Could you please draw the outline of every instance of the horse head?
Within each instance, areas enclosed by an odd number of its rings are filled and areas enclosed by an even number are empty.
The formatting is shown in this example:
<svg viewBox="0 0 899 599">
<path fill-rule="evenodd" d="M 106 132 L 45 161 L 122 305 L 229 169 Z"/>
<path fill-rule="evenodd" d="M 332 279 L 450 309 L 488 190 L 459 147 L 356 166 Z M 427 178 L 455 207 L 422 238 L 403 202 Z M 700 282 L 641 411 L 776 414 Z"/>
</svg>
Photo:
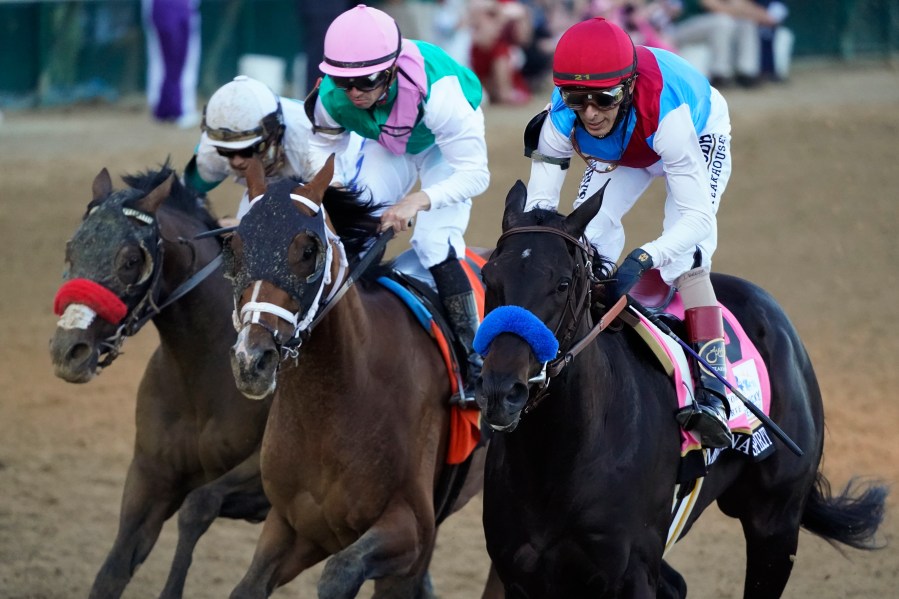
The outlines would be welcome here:
<svg viewBox="0 0 899 599">
<path fill-rule="evenodd" d="M 537 383 L 545 384 L 546 363 L 565 353 L 576 340 L 576 336 L 590 323 L 589 301 L 592 278 L 591 262 L 593 250 L 583 237 L 587 225 L 601 208 L 604 187 L 566 217 L 556 212 L 538 209 L 525 212 L 526 186 L 519 180 L 508 193 L 502 224 L 502 232 L 495 250 L 481 271 L 486 286 L 485 307 L 487 314 L 476 339 L 476 347 L 485 357 L 477 394 L 479 406 L 488 424 L 498 431 L 512 431 L 516 427 Z"/>
<path fill-rule="evenodd" d="M 103 168 L 93 181 L 93 197 L 81 224 L 66 246 L 64 283 L 56 295 L 54 309 L 60 317 L 50 348 L 56 375 L 69 382 L 85 383 L 118 355 L 118 349 L 124 337 L 135 332 L 133 316 L 140 317 L 139 311 L 155 301 L 162 265 L 160 246 L 162 239 L 155 213 L 173 191 L 174 173 L 166 164 L 160 171 L 148 174 L 143 180 L 149 190 L 132 188 L 114 191 L 108 170 Z"/>
<path fill-rule="evenodd" d="M 225 245 L 226 271 L 234 290 L 235 309 L 234 320 L 239 336 L 231 352 L 232 369 L 238 388 L 249 398 L 262 399 L 274 391 L 282 355 L 295 357 L 323 298 L 323 292 L 337 277 L 335 271 L 347 265 L 341 244 L 332 232 L 322 206 L 325 194 L 333 175 L 334 155 L 309 183 L 301 184 L 289 179 L 281 179 L 267 186 L 262 165 L 255 159 L 247 172 L 247 185 L 252 202 L 250 209 Z"/>
</svg>

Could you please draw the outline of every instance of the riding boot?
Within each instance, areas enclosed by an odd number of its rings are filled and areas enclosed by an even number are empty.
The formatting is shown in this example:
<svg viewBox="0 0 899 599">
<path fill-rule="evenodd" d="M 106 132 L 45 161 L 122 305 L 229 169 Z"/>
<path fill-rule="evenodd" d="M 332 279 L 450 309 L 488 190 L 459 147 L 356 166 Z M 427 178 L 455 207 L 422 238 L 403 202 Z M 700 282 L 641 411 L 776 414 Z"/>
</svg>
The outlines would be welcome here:
<svg viewBox="0 0 899 599">
<path fill-rule="evenodd" d="M 697 435 L 701 444 L 706 447 L 715 448 L 732 447 L 733 437 L 728 425 L 729 409 L 727 402 L 725 385 L 703 364 L 694 359 L 694 364 L 699 373 L 699 384 L 694 395 L 694 403 L 678 412 L 676 419 L 684 429 Z M 723 378 L 726 378 L 725 346 L 721 310 L 719 306 L 704 306 L 686 310 L 686 322 L 689 341 L 699 357 Z"/>
<path fill-rule="evenodd" d="M 455 252 L 451 251 L 448 259 L 430 269 L 436 283 L 438 294 L 446 311 L 448 320 L 458 344 L 465 352 L 466 363 L 460 394 L 453 398 L 453 401 L 467 407 L 475 407 L 475 384 L 480 376 L 483 363 L 481 356 L 472 348 L 479 323 L 479 314 L 474 292 L 461 265 L 456 257 Z"/>
</svg>

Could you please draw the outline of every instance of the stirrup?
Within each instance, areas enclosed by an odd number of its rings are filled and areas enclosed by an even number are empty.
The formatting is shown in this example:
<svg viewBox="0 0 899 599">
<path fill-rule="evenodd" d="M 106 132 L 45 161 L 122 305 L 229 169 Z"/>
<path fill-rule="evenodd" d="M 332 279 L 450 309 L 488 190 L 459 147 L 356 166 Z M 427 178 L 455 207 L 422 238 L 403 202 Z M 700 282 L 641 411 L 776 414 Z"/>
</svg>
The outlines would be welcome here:
<svg viewBox="0 0 899 599">
<path fill-rule="evenodd" d="M 477 404 L 474 390 L 462 389 L 449 398 L 451 405 L 457 405 L 463 409 L 480 409 Z"/>
<path fill-rule="evenodd" d="M 733 436 L 726 421 L 722 415 L 723 409 L 720 411 L 714 407 L 700 404 L 694 401 L 693 404 L 678 411 L 675 418 L 684 430 L 695 434 L 704 447 L 715 448 L 733 447 Z"/>
</svg>

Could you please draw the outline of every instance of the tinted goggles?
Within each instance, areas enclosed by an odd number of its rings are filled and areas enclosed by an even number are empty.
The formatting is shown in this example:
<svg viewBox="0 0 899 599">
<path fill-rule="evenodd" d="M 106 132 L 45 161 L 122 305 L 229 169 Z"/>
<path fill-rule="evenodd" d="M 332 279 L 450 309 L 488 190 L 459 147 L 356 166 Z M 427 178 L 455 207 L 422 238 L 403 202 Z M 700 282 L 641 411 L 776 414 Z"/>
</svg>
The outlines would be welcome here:
<svg viewBox="0 0 899 599">
<path fill-rule="evenodd" d="M 584 109 L 589 104 L 593 104 L 600 109 L 609 109 L 619 105 L 624 100 L 626 87 L 626 83 L 605 89 L 561 88 L 560 91 L 562 99 L 566 106 L 573 110 L 578 111 Z"/>
<path fill-rule="evenodd" d="M 346 90 L 353 88 L 363 92 L 372 91 L 384 85 L 389 81 L 391 74 L 391 68 L 383 71 L 379 71 L 366 76 L 350 77 L 340 77 L 331 75 L 330 77 L 336 87 Z"/>
<path fill-rule="evenodd" d="M 255 155 L 261 153 L 265 150 L 265 142 L 260 142 L 249 147 L 237 149 L 218 147 L 215 148 L 217 153 L 221 156 L 227 159 L 237 156 L 244 158 L 251 158 Z"/>
</svg>

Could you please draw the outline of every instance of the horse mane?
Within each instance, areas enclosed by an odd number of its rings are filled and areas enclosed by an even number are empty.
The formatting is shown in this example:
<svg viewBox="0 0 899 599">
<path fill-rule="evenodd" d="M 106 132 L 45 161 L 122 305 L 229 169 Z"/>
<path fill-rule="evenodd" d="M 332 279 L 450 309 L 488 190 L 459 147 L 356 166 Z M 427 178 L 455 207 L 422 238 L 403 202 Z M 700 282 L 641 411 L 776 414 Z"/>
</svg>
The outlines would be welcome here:
<svg viewBox="0 0 899 599">
<path fill-rule="evenodd" d="M 340 237 L 348 256 L 348 260 L 357 260 L 371 244 L 379 229 L 380 219 L 375 213 L 382 206 L 369 198 L 365 200 L 366 190 L 354 190 L 329 186 L 324 194 L 323 205 L 335 229 L 335 233 Z"/>
<path fill-rule="evenodd" d="M 124 204 L 130 204 L 142 197 L 164 182 L 170 175 L 175 174 L 169 196 L 165 200 L 164 205 L 198 219 L 209 230 L 218 228 L 217 220 L 208 209 L 204 197 L 194 190 L 182 184 L 180 178 L 170 164 L 170 157 L 157 169 L 149 169 L 145 171 L 123 175 L 122 179 L 132 190 L 140 192 L 125 200 Z"/>
</svg>

